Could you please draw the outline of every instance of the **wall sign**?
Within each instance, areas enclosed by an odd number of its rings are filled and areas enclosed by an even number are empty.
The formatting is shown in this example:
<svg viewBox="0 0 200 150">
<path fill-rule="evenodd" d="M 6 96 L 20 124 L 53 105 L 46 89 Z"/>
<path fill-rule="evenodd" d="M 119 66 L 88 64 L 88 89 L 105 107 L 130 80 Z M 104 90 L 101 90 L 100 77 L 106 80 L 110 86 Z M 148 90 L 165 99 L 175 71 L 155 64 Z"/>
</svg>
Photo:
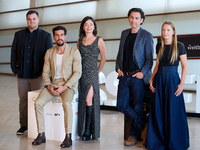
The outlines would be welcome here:
<svg viewBox="0 0 200 150">
<path fill-rule="evenodd" d="M 189 58 L 196 57 L 200 57 L 200 36 L 187 36 L 185 37 L 178 37 L 178 41 L 182 42 L 183 43 L 184 43 L 187 53 L 187 57 L 191 57 Z"/>
</svg>

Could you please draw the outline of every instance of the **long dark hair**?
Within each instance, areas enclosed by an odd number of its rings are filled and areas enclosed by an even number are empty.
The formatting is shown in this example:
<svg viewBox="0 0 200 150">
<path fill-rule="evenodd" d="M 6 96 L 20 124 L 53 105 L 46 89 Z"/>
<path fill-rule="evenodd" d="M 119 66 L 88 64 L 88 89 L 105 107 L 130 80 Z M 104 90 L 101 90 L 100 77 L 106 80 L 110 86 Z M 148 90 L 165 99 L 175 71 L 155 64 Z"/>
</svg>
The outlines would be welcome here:
<svg viewBox="0 0 200 150">
<path fill-rule="evenodd" d="M 80 40 L 84 39 L 82 38 L 85 37 L 85 30 L 84 32 L 83 27 L 85 23 L 87 20 L 91 20 L 94 24 L 95 27 L 93 31 L 93 35 L 96 36 L 97 34 L 97 26 L 95 21 L 92 17 L 88 16 L 86 16 L 82 21 L 80 25 L 79 34 L 79 40 Z"/>
</svg>

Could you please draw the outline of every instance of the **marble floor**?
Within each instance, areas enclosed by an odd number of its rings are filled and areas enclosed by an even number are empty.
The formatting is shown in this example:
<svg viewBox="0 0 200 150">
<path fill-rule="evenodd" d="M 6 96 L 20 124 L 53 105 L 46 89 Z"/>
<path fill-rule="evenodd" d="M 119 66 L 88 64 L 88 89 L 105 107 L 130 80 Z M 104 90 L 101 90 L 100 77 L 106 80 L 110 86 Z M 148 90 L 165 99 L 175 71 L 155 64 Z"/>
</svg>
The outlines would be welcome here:
<svg viewBox="0 0 200 150">
<path fill-rule="evenodd" d="M 61 149 L 59 146 L 61 142 L 55 141 L 48 141 L 44 144 L 37 146 L 32 146 L 33 139 L 29 139 L 26 134 L 21 136 L 17 136 L 16 133 L 19 127 L 18 118 L 19 113 L 18 112 L 18 101 L 17 86 L 17 82 L 16 77 L 12 75 L 8 75 L 0 74 L 0 104 L 0 150 L 56 150 Z M 67 149 L 76 150 L 133 150 L 131 149 L 138 150 L 145 150 L 140 141 L 134 146 L 127 147 L 123 145 L 123 141 L 124 131 L 123 127 L 124 125 L 124 120 L 123 115 L 117 111 L 101 110 L 101 138 L 97 140 L 93 140 L 86 142 L 79 139 L 73 142 L 73 146 Z M 190 135 L 190 150 L 200 150 L 200 119 L 196 118 L 188 118 L 189 129 Z"/>
</svg>

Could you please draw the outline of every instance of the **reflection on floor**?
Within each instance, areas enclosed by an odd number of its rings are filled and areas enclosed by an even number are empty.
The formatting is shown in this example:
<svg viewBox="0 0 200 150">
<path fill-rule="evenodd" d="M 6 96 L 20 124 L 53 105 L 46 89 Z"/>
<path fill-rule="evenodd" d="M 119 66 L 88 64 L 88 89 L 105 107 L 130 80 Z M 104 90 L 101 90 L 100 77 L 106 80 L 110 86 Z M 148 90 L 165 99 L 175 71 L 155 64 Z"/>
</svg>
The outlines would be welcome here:
<svg viewBox="0 0 200 150">
<path fill-rule="evenodd" d="M 37 146 L 32 146 L 33 139 L 27 138 L 27 134 L 20 136 L 16 136 L 16 132 L 19 127 L 18 120 L 18 101 L 17 86 L 17 82 L 16 77 L 9 75 L 4 75 L 0 74 L 0 91 L 1 95 L 0 100 L 0 142 L 0 150 L 53 150 L 60 149 L 59 145 L 62 142 L 54 141 L 48 141 L 44 144 Z M 145 150 L 140 141 L 134 146 L 127 147 L 123 145 L 123 134 L 124 128 L 123 130 L 124 123 L 123 114 L 116 111 L 109 111 L 101 110 L 101 138 L 97 140 L 94 140 L 86 142 L 82 141 L 79 139 L 73 142 L 73 147 L 67 149 L 76 150 L 134 150 Z M 199 143 L 200 139 L 200 120 L 195 118 L 188 118 L 189 127 L 190 133 L 190 146 L 191 144 L 190 150 L 200 150 L 200 145 Z"/>
</svg>

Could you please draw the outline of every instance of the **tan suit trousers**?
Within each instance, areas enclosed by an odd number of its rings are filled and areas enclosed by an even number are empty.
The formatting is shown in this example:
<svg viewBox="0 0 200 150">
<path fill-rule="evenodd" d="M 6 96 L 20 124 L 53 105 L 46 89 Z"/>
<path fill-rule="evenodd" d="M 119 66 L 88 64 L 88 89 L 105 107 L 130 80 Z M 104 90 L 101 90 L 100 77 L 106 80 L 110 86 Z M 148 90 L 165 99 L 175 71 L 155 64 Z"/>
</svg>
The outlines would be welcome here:
<svg viewBox="0 0 200 150">
<path fill-rule="evenodd" d="M 38 129 L 38 133 L 46 132 L 45 131 L 45 127 L 44 110 L 44 106 L 50 101 L 57 96 L 52 95 L 48 90 L 47 88 L 43 88 L 40 93 L 36 101 L 35 102 L 35 109 L 37 125 Z M 73 99 L 74 93 L 73 89 L 67 88 L 60 96 L 62 100 L 62 104 L 64 112 L 64 116 L 65 132 L 68 133 L 72 133 L 72 128 L 73 116 L 72 105 L 71 103 Z M 53 83 L 53 85 L 64 85 L 65 83 L 64 79 L 60 78 L 61 79 L 56 79 Z"/>
</svg>

